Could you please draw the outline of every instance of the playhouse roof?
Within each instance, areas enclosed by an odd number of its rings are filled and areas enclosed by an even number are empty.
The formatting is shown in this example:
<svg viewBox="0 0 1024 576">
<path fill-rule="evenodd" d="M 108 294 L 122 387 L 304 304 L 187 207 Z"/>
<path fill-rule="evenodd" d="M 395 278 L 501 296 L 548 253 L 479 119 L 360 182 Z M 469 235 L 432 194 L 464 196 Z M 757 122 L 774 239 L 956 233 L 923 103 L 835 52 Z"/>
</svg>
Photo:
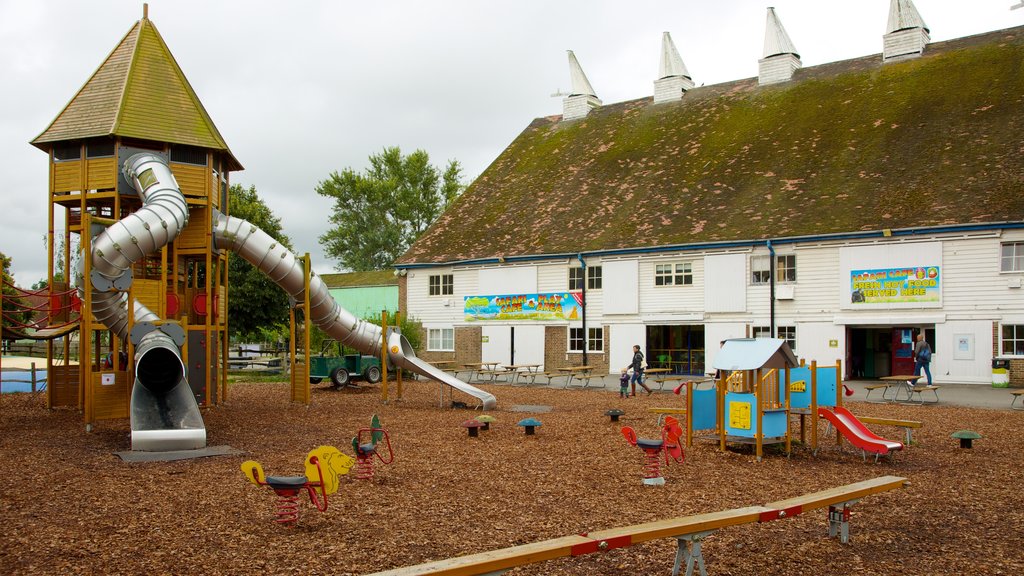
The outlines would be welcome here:
<svg viewBox="0 0 1024 576">
<path fill-rule="evenodd" d="M 57 142 L 108 136 L 117 136 L 201 147 L 225 152 L 229 170 L 241 170 L 242 166 L 233 155 L 152 22 L 144 17 L 135 23 L 104 61 L 48 127 L 30 143 L 44 150 Z"/>
<path fill-rule="evenodd" d="M 783 368 L 787 366 L 792 367 L 798 365 L 798 361 L 785 340 L 774 338 L 727 339 L 715 357 L 714 364 L 714 369 L 731 371 L 742 370 L 754 370 L 762 368 Z"/>
<path fill-rule="evenodd" d="M 556 116 L 535 119 L 399 259 L 398 264 L 446 264 L 498 257 L 573 256 L 577 254 L 723 242 L 762 242 L 767 239 L 1024 220 L 1024 154 L 1020 154 L 1020 135 L 1024 126 L 1024 26 L 928 45 L 921 57 L 883 63 L 881 54 L 798 69 L 790 81 L 760 86 L 755 78 L 693 88 L 677 101 L 654 104 L 650 97 L 597 107 L 584 118 L 568 122 Z"/>
</svg>

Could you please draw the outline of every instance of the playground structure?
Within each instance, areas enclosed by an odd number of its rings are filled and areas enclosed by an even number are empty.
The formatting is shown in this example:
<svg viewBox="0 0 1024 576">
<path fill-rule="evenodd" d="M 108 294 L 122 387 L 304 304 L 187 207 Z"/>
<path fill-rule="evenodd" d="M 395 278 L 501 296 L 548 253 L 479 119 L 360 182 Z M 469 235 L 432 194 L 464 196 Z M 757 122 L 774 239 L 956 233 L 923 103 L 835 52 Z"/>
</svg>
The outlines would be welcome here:
<svg viewBox="0 0 1024 576">
<path fill-rule="evenodd" d="M 677 547 L 672 574 L 676 576 L 685 565 L 685 574 L 690 575 L 696 566 L 702 576 L 706 575 L 702 551 L 702 541 L 716 531 L 728 527 L 792 518 L 808 511 L 828 508 L 828 535 L 849 544 L 850 507 L 867 496 L 902 488 L 908 484 L 906 477 L 884 476 L 767 504 L 662 520 L 647 523 L 567 536 L 518 546 L 374 573 L 370 576 L 448 575 L 455 576 L 498 574 L 512 568 L 562 557 L 577 556 L 621 548 L 661 538 L 676 538 Z"/>
<path fill-rule="evenodd" d="M 340 476 L 347 474 L 356 461 L 331 446 L 321 446 L 308 453 L 305 460 L 305 476 L 266 476 L 260 463 L 250 460 L 242 463 L 240 468 L 251 483 L 260 486 L 268 486 L 278 496 L 275 523 L 293 526 L 300 518 L 299 496 L 302 491 L 306 491 L 312 505 L 321 512 L 326 511 L 328 504 L 328 496 L 337 492 Z"/>
<path fill-rule="evenodd" d="M 841 382 L 841 365 L 838 359 L 834 365 L 799 364 L 784 340 L 768 338 L 726 340 L 716 358 L 714 367 L 720 372 L 713 388 L 699 389 L 692 381 L 680 386 L 677 392 L 686 387 L 686 445 L 691 446 L 695 432 L 718 442 L 723 452 L 729 444 L 754 444 L 757 460 L 763 459 L 764 445 L 783 444 L 786 455 L 791 452 L 792 435 L 790 423 L 792 418 L 799 418 L 800 441 L 808 444 L 815 453 L 819 446 L 819 420 L 827 419 L 841 436 L 847 438 L 854 446 L 877 455 L 887 455 L 903 447 L 902 443 L 889 441 L 874 435 L 851 413 L 842 407 L 844 388 Z M 806 439 L 807 417 L 810 417 L 810 439 Z"/>
<path fill-rule="evenodd" d="M 131 418 L 131 449 L 164 451 L 200 448 L 206 445 L 206 432 L 200 409 L 228 398 L 227 250 L 235 253 L 257 267 L 290 295 L 308 324 L 312 320 L 330 336 L 361 352 L 380 355 L 394 365 L 477 397 L 484 409 L 496 406 L 496 398 L 418 359 L 405 337 L 354 317 L 335 302 L 323 282 L 310 272 L 309 258 L 299 259 L 256 226 L 229 215 L 229 173 L 242 169 L 203 107 L 144 9 L 143 14 L 70 102 L 32 144 L 49 154 L 48 300 L 60 303 L 42 325 L 5 327 L 5 335 L 48 338 L 46 405 L 81 408 L 87 431 L 99 420 Z M 308 368 L 302 365 L 303 387 L 296 384 L 293 370 L 292 401 L 310 402 Z M 78 364 L 70 363 L 71 337 L 78 332 Z M 68 287 L 57 284 L 59 277 L 76 281 L 78 303 Z M 103 367 L 103 357 L 113 358 L 112 366 Z"/>
<path fill-rule="evenodd" d="M 621 432 L 629 444 L 640 448 L 644 452 L 643 479 L 643 485 L 665 485 L 665 480 L 661 473 L 661 458 L 664 457 L 666 465 L 670 462 L 670 458 L 680 463 L 684 460 L 684 455 L 681 443 L 682 430 L 676 418 L 670 416 L 665 418 L 665 423 L 662 427 L 661 439 L 647 439 L 639 438 L 633 428 L 627 426 L 621 427 Z"/>
<path fill-rule="evenodd" d="M 361 428 L 351 442 L 356 458 L 356 478 L 360 480 L 370 480 L 375 476 L 374 458 L 386 465 L 394 461 L 394 455 L 389 436 L 386 430 L 382 428 L 379 417 L 375 414 L 371 419 L 370 428 Z M 386 444 L 387 457 L 378 448 L 382 441 Z"/>
</svg>

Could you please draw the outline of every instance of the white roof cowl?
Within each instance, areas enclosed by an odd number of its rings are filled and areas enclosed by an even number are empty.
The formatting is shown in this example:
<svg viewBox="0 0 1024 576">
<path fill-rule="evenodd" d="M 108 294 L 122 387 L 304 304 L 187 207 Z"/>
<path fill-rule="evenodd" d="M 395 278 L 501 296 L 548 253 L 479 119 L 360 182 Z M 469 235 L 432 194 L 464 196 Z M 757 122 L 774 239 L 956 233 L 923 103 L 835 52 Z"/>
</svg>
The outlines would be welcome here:
<svg viewBox="0 0 1024 576">
<path fill-rule="evenodd" d="M 663 33 L 659 71 L 659 79 L 679 76 L 689 78 L 691 77 L 678 51 L 671 38 L 670 33 L 666 31 Z"/>
<path fill-rule="evenodd" d="M 911 0 L 890 0 L 890 6 L 886 33 L 892 33 L 901 30 L 916 28 L 921 28 L 926 31 L 930 31 L 923 19 Z"/>
<path fill-rule="evenodd" d="M 571 87 L 570 96 L 586 95 L 595 97 L 597 96 L 594 90 L 582 69 L 572 50 L 568 50 L 568 55 L 571 83 Z"/>
<path fill-rule="evenodd" d="M 763 58 L 767 58 L 773 56 L 783 54 L 792 54 L 799 57 L 799 53 L 783 27 L 773 7 L 767 8 L 766 28 L 764 42 L 764 49 Z"/>
</svg>

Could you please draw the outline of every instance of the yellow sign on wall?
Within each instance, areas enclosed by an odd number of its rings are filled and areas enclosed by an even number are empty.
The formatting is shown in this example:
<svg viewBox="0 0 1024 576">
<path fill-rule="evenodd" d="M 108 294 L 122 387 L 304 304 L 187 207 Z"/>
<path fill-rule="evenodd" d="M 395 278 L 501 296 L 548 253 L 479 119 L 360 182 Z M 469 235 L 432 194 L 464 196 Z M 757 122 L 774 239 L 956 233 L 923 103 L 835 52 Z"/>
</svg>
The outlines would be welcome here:
<svg viewBox="0 0 1024 576">
<path fill-rule="evenodd" d="M 751 403 L 747 402 L 734 402 L 729 402 L 730 427 L 737 429 L 751 430 Z"/>
<path fill-rule="evenodd" d="M 799 381 L 794 381 L 790 383 L 790 392 L 806 392 L 806 380 L 797 380 Z"/>
</svg>

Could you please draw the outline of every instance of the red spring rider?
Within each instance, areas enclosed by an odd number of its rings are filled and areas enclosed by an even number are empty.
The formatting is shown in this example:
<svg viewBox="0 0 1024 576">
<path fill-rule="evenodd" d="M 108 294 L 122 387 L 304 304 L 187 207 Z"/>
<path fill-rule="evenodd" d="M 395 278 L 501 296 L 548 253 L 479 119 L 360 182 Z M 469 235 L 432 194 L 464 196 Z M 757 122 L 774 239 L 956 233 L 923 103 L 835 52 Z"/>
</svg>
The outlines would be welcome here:
<svg viewBox="0 0 1024 576">
<path fill-rule="evenodd" d="M 241 466 L 241 470 L 252 483 L 262 486 L 269 486 L 278 497 L 275 522 L 286 525 L 294 525 L 299 519 L 299 497 L 303 489 L 307 491 L 311 504 L 321 511 L 326 511 L 328 504 L 328 495 L 337 492 L 340 476 L 346 474 L 355 463 L 354 459 L 339 452 L 336 448 L 328 446 L 319 446 L 307 455 L 305 463 L 305 476 L 266 476 L 260 464 L 252 460 L 244 462 Z"/>
<path fill-rule="evenodd" d="M 382 428 L 378 415 L 372 415 L 370 428 L 361 428 L 352 440 L 352 445 L 356 455 L 356 478 L 360 480 L 368 480 L 374 478 L 374 469 L 373 458 L 375 457 L 383 464 L 390 464 L 395 459 L 387 431 Z M 382 440 L 386 443 L 387 457 L 383 456 L 378 449 L 378 445 Z"/>
<path fill-rule="evenodd" d="M 627 426 L 621 428 L 622 434 L 631 445 L 640 447 L 644 451 L 643 481 L 644 485 L 664 485 L 665 481 L 661 474 L 661 457 L 663 453 L 667 465 L 671 458 L 680 463 L 685 459 L 681 442 L 682 430 L 676 418 L 670 416 L 665 418 L 661 439 L 646 439 L 638 438 L 634 430 Z"/>
</svg>

